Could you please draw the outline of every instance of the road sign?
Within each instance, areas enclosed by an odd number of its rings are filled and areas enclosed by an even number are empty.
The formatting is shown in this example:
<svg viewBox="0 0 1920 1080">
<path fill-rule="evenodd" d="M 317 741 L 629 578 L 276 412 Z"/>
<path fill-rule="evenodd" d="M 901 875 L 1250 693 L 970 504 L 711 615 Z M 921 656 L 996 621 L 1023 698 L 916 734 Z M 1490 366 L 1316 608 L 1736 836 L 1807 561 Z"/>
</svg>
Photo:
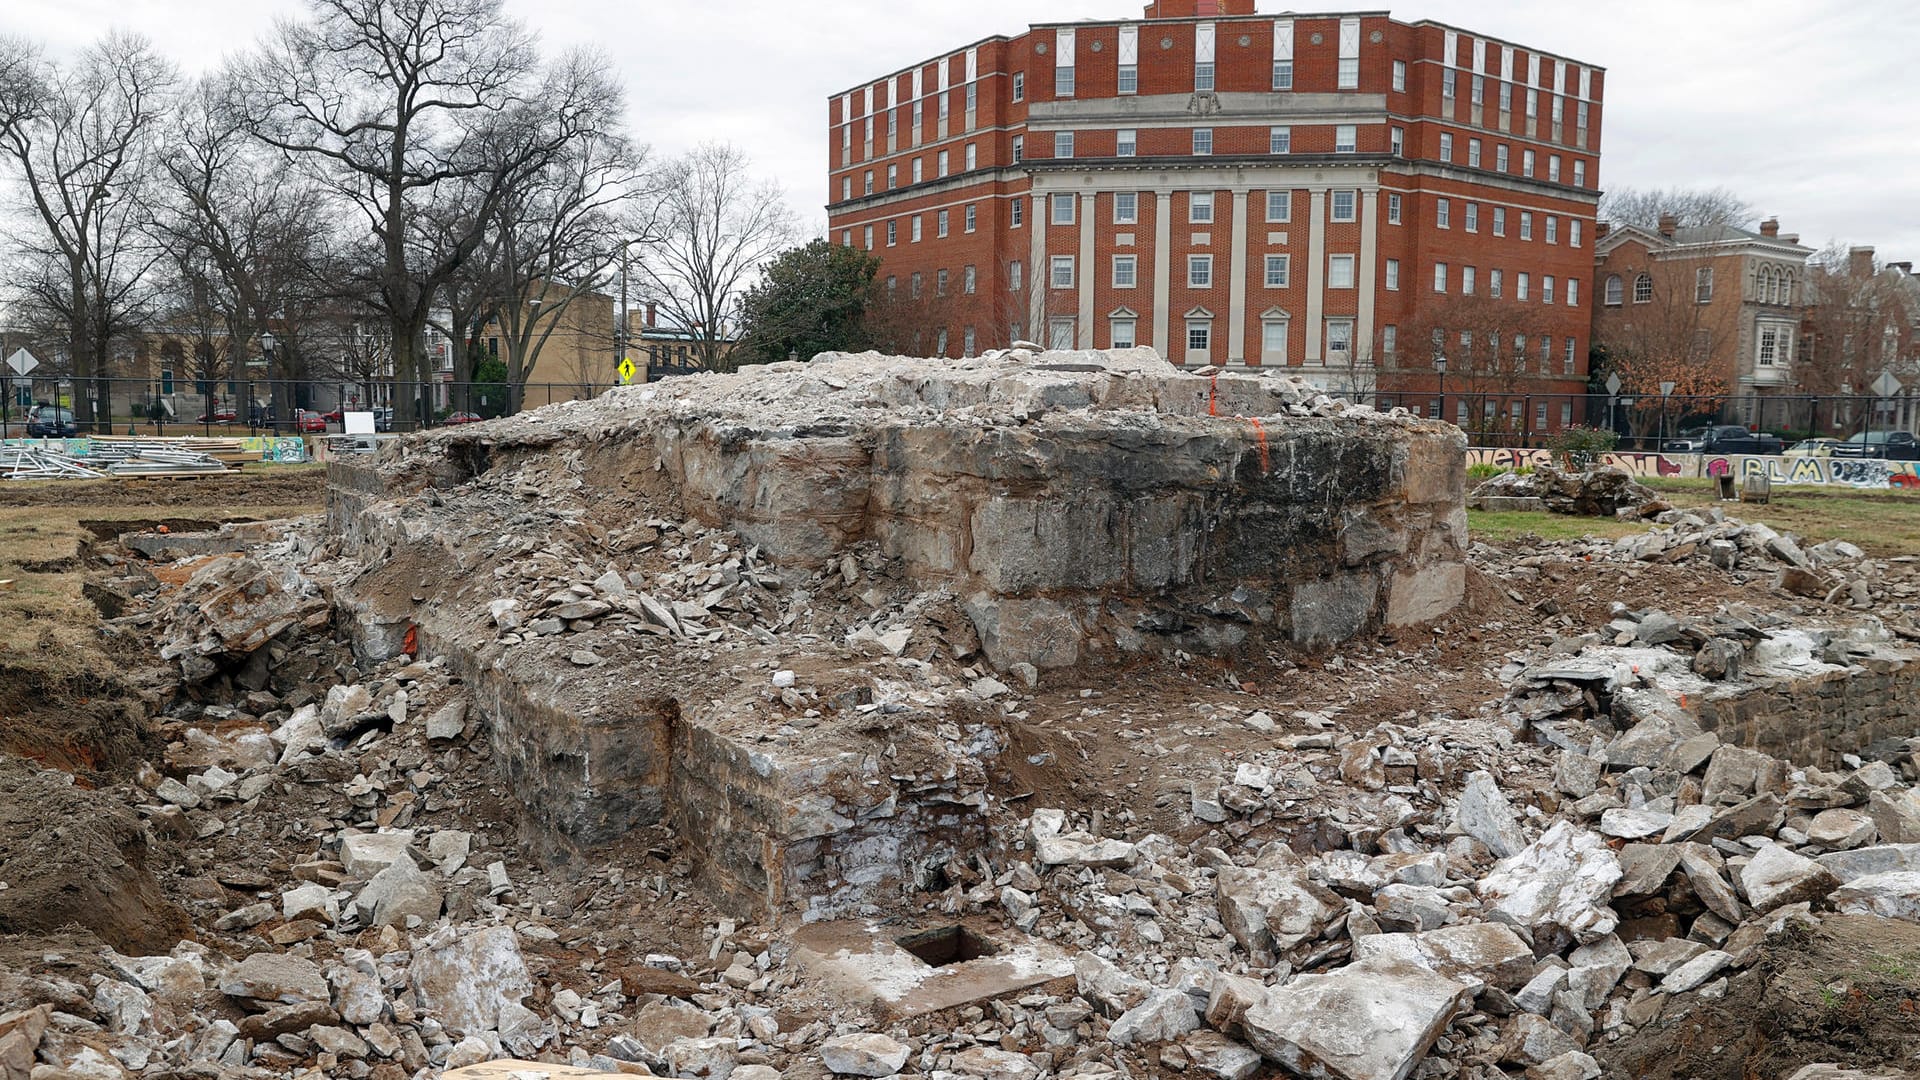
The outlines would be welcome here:
<svg viewBox="0 0 1920 1080">
<path fill-rule="evenodd" d="M 617 368 L 621 383 L 624 385 L 632 383 L 637 370 L 636 366 L 631 358 L 623 358 Z"/>
<path fill-rule="evenodd" d="M 17 375 L 25 376 L 37 367 L 40 362 L 25 349 L 21 348 L 6 359 L 7 366 Z"/>
<path fill-rule="evenodd" d="M 1903 386 L 1890 372 L 1883 372 L 1873 385 L 1873 390 L 1878 397 L 1894 397 L 1901 393 Z"/>
<path fill-rule="evenodd" d="M 1620 377 L 1617 373 L 1612 373 L 1608 377 L 1605 383 L 1605 387 L 1610 395 L 1617 396 L 1624 385 Z"/>
</svg>

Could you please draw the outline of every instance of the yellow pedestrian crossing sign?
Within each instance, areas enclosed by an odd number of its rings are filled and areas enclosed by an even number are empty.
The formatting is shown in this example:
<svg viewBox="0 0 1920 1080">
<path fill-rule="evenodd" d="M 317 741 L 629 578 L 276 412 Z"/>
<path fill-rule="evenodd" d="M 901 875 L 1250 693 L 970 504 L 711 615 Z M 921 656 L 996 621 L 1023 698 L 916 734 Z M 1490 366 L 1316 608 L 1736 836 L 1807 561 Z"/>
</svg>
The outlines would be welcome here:
<svg viewBox="0 0 1920 1080">
<path fill-rule="evenodd" d="M 623 358 L 617 368 L 621 384 L 626 385 L 632 383 L 637 370 L 632 358 Z"/>
</svg>

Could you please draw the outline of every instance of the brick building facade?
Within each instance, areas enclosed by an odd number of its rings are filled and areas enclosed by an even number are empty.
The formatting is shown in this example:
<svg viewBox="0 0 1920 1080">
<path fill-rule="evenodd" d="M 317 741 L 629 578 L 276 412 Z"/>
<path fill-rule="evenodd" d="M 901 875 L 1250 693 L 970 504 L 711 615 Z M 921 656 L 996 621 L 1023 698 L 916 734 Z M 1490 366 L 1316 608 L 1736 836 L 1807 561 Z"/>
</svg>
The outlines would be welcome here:
<svg viewBox="0 0 1920 1080">
<path fill-rule="evenodd" d="M 1152 346 L 1174 363 L 1285 367 L 1331 387 L 1453 418 L 1499 414 L 1543 428 L 1563 421 L 1546 410 L 1521 416 L 1525 396 L 1580 393 L 1585 383 L 1604 74 L 1599 68 L 1435 23 L 1397 21 L 1383 13 L 1257 16 L 1251 0 L 1160 0 L 1141 19 L 1034 25 L 1018 36 L 991 37 L 836 95 L 829 101 L 830 237 L 880 254 L 889 287 L 938 332 L 934 351 L 957 356 L 1027 338 L 1062 347 Z M 1436 401 L 1435 351 L 1448 356 L 1447 406 Z"/>
</svg>

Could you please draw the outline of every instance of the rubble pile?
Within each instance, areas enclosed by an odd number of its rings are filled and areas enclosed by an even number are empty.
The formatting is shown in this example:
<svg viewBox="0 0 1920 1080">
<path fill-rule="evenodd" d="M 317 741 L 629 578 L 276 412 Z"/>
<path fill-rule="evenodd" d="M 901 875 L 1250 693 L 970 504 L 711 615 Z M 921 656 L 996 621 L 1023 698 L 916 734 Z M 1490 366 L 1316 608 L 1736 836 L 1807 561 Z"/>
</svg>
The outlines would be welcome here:
<svg viewBox="0 0 1920 1080">
<path fill-rule="evenodd" d="M 1127 367 L 1060 371 L 1055 356 L 992 359 L 946 378 L 882 358 L 833 358 L 735 382 L 684 379 L 638 410 L 618 398 L 410 440 L 397 455 L 338 467 L 327 521 L 135 543 L 113 560 L 118 632 L 146 634 L 171 668 L 154 693 L 159 756 L 120 787 L 83 792 L 25 763 L 0 770 L 24 843 L 0 843 L 0 919 L 57 887 L 29 861 L 81 835 L 30 808 L 100 817 L 98 904 L 117 911 L 139 895 L 175 920 L 153 937 L 75 936 L 0 955 L 0 1080 L 518 1077 L 605 1074 L 716 1080 L 846 1077 L 1006 1080 L 1301 1077 L 1323 1080 L 1580 1080 L 1639 1074 L 1647 1041 L 1680 1031 L 1736 1075 L 1828 1080 L 1920 1067 L 1920 1039 L 1886 1038 L 1762 1073 L 1739 1031 L 1768 1022 L 1751 1004 L 1809 937 L 1920 920 L 1920 654 L 1909 566 L 1701 512 L 1657 514 L 1662 558 L 1641 558 L 1641 538 L 1470 550 L 1472 595 L 1424 625 L 1370 617 L 1345 645 L 1208 635 L 1261 623 L 1278 594 L 1209 577 L 1209 599 L 1130 592 L 1134 619 L 1055 626 L 1029 608 L 1028 638 L 1075 642 L 1071 666 L 995 657 L 1017 588 L 983 621 L 971 574 L 930 578 L 897 532 L 851 530 L 822 503 L 832 554 L 806 558 L 796 508 L 760 517 L 796 491 L 750 479 L 769 460 L 856 474 L 917 431 L 864 428 L 863 411 L 924 409 L 981 437 L 1036 428 L 1053 439 L 1128 394 L 1190 395 L 1172 415 L 1124 409 L 1127 438 L 1217 439 L 1212 410 L 1265 393 L 1270 417 L 1373 422 L 1347 408 L 1282 391 Z M 1287 587 L 1365 571 L 1375 581 L 1445 565 L 1453 527 L 1407 525 L 1417 507 L 1342 504 L 1315 487 L 1271 534 L 1338 521 L 1343 554 Z M 723 514 L 688 504 L 689 478 L 726 472 L 757 495 Z M 1920 1000 L 1833 981 L 1851 1017 Z M 1791 568 L 1867 586 L 1815 598 L 1780 579 Z M 1712 572 L 1712 591 L 1637 596 L 1689 567 Z M 1243 436 L 1216 464 L 1243 471 L 1262 451 Z M 1405 444 L 1381 460 L 1417 472 L 1421 450 Z M 1127 648 L 1116 626 L 1169 646 Z M 898 474 L 867 472 L 867 500 Z"/>
<path fill-rule="evenodd" d="M 1564 471 L 1549 465 L 1539 465 L 1526 472 L 1510 471 L 1494 476 L 1473 490 L 1468 497 L 1468 505 L 1475 509 L 1494 511 L 1548 511 L 1569 515 L 1611 517 L 1639 513 L 1649 508 L 1667 509 L 1654 493 L 1634 480 L 1630 474 L 1616 466 L 1598 466 L 1579 471 Z"/>
</svg>

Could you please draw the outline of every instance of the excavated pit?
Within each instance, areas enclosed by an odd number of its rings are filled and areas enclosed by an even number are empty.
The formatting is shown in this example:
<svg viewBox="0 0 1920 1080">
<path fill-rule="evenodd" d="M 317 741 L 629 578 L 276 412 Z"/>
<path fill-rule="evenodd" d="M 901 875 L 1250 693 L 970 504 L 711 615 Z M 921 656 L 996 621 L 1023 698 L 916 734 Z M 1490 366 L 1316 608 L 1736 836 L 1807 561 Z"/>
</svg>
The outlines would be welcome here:
<svg viewBox="0 0 1920 1080">
<path fill-rule="evenodd" d="M 1340 405 L 1285 379 L 1183 374 L 1144 350 L 1108 354 L 1019 352 L 960 362 L 842 355 L 636 387 L 467 429 L 406 438 L 329 465 L 328 528 L 337 553 L 359 565 L 331 596 L 362 653 L 443 655 L 471 689 L 533 838 L 560 856 L 614 843 L 634 827 L 665 821 L 694 843 L 702 886 L 736 911 L 829 919 L 873 913 L 981 843 L 993 763 L 1010 741 L 984 669 L 1023 674 L 1106 667 L 1142 653 L 1226 653 L 1253 648 L 1317 649 L 1445 615 L 1465 593 L 1464 443 L 1451 426 Z"/>
</svg>

